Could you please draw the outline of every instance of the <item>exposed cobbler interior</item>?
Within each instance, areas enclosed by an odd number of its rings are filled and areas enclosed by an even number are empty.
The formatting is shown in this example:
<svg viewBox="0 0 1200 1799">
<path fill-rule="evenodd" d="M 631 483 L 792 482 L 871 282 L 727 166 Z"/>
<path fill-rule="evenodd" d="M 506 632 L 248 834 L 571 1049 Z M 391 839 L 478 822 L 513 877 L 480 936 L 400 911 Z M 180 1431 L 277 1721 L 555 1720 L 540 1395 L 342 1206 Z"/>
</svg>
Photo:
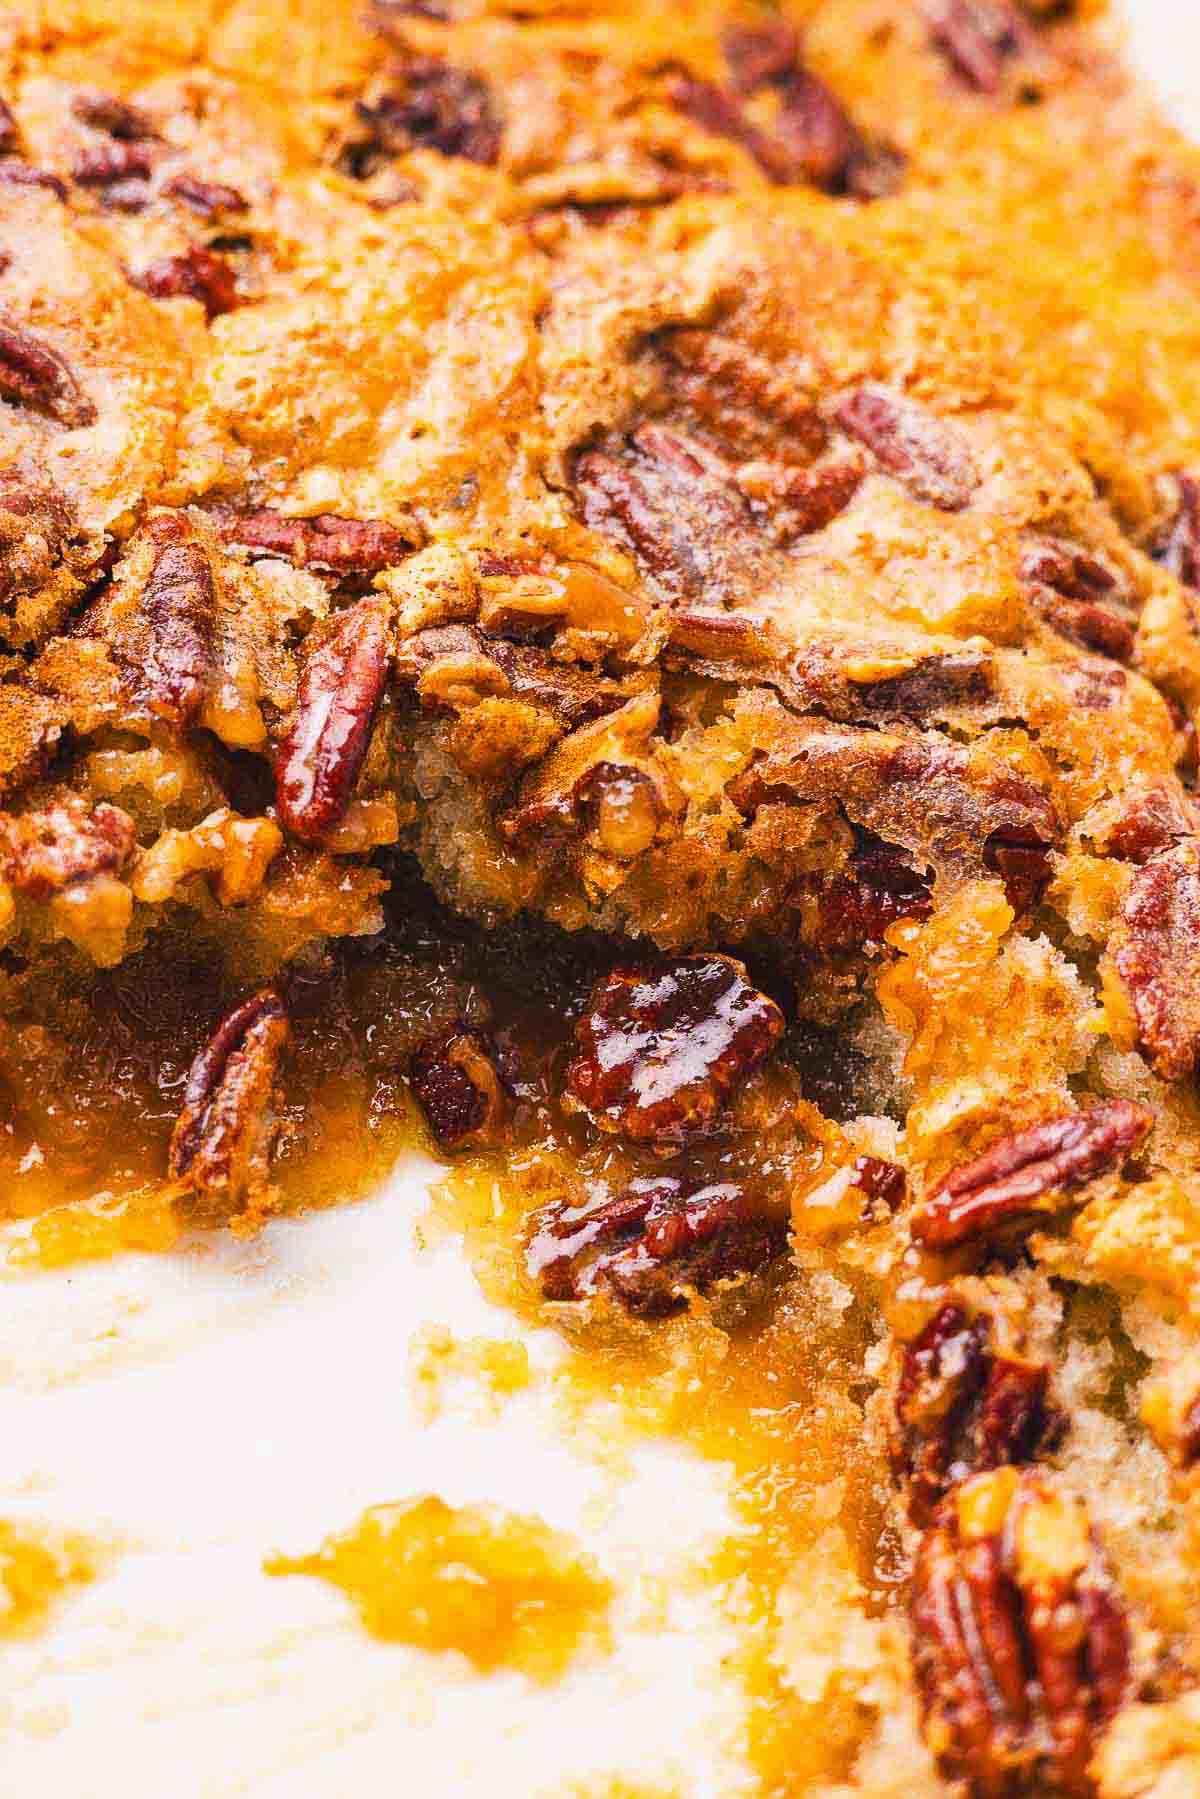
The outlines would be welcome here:
<svg viewBox="0 0 1200 1799">
<path fill-rule="evenodd" d="M 0 40 L 0 1182 L 13 1268 L 174 1244 L 362 1192 L 417 1140 L 453 1166 L 442 1200 L 490 1292 L 578 1347 L 578 1379 L 731 1464 L 746 1531 L 710 1570 L 744 1623 L 755 1758 L 762 1793 L 1179 1795 L 1200 1785 L 1200 1307 L 1200 829 L 1195 718 L 1200 688 L 1200 161 L 1129 79 L 1104 8 L 1081 0 L 804 0 L 578 7 L 285 0 L 90 3 L 16 10 Z"/>
</svg>

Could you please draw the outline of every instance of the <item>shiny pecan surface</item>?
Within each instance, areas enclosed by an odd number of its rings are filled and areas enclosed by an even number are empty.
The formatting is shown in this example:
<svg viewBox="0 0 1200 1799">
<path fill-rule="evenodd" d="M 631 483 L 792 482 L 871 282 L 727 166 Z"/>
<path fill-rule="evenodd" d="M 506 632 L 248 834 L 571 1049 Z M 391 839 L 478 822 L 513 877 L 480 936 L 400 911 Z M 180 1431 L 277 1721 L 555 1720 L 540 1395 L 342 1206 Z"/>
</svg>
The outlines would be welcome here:
<svg viewBox="0 0 1200 1799">
<path fill-rule="evenodd" d="M 945 1500 L 919 1548 L 912 1583 L 913 1662 L 927 1739 L 947 1776 L 964 1780 L 973 1799 L 1050 1791 L 1081 1795 L 1093 1793 L 1087 1770 L 1102 1731 L 1131 1691 L 1131 1639 L 1125 1608 L 1112 1582 L 1082 1503 L 1060 1492 L 1038 1473 L 1005 1469 L 968 1479 Z"/>
<path fill-rule="evenodd" d="M 527 1247 L 527 1268 L 547 1299 L 567 1303 L 606 1294 L 636 1316 L 666 1316 L 685 1305 L 688 1291 L 705 1292 L 718 1282 L 760 1272 L 787 1249 L 787 1219 L 769 1210 L 740 1183 L 689 1181 L 673 1176 L 636 1178 L 621 1196 L 595 1208 L 552 1208 L 542 1215 Z"/>
<path fill-rule="evenodd" d="M 993 1240 L 1059 1208 L 1065 1195 L 1078 1191 L 1100 1175 L 1117 1168 L 1142 1145 L 1154 1121 L 1149 1109 L 1126 1100 L 1112 1100 L 1075 1112 L 1049 1118 L 1000 1140 L 981 1156 L 953 1170 L 914 1212 L 912 1224 L 914 1238 L 929 1248 L 947 1250 L 972 1242 Z"/>
<path fill-rule="evenodd" d="M 866 384 L 842 397 L 835 410 L 835 418 L 845 431 L 871 452 L 878 464 L 917 497 L 943 510 L 958 511 L 968 505 L 981 480 L 969 448 L 957 429 L 906 396 L 875 384 Z"/>
<path fill-rule="evenodd" d="M 292 835 L 315 844 L 341 819 L 351 798 L 367 749 L 389 673 L 390 644 L 387 614 L 380 600 L 368 596 L 339 615 L 328 635 L 310 652 L 301 678 L 294 721 L 280 749 L 276 771 L 276 797 L 281 820 Z"/>
<path fill-rule="evenodd" d="M 579 1050 L 566 1073 L 569 1094 L 601 1128 L 665 1149 L 719 1128 L 728 1102 L 782 1034 L 785 1020 L 776 1003 L 750 985 L 743 965 L 723 955 L 681 958 L 643 972 L 616 971 L 598 984 L 575 1031 Z"/>
<path fill-rule="evenodd" d="M 67 364 L 41 340 L 29 333 L 0 321 L 0 398 L 42 414 L 67 427 L 76 428 L 94 424 L 97 417 L 96 407 L 83 392 Z"/>
<path fill-rule="evenodd" d="M 42 902 L 103 874 L 116 874 L 127 864 L 135 846 L 134 823 L 124 811 L 103 801 L 92 808 L 78 795 L 69 795 L 50 806 L 14 817 L 0 818 L 0 849 L 3 853 L 4 875 L 17 891 Z"/>
<path fill-rule="evenodd" d="M 161 514 L 151 521 L 147 531 L 156 546 L 141 606 L 149 630 L 139 672 L 139 686 L 153 712 L 177 730 L 192 722 L 202 707 L 216 664 L 215 636 L 216 600 L 214 581 L 207 554 L 199 544 L 188 540 L 188 526 L 179 515 Z"/>
<path fill-rule="evenodd" d="M 1029 1461 L 1060 1426 L 1047 1398 L 1048 1366 L 999 1351 L 993 1343 L 993 1322 L 984 1314 L 974 1314 L 952 1299 L 942 1306 L 904 1352 L 896 1394 L 892 1468 L 902 1483 L 912 1519 L 926 1524 L 949 1489 L 971 1474 Z"/>
<path fill-rule="evenodd" d="M 827 955 L 852 953 L 868 945 L 881 943 L 889 927 L 903 919 L 926 917 L 931 909 L 930 885 L 901 853 L 878 839 L 858 846 L 845 871 L 813 873 L 802 877 L 789 896 L 789 903 L 800 910 L 800 940 Z"/>
<path fill-rule="evenodd" d="M 492 1044 L 479 1032 L 461 1023 L 423 1041 L 414 1052 L 409 1069 L 409 1083 L 441 1148 L 451 1150 L 496 1141 L 507 1113 L 507 1098 Z"/>
<path fill-rule="evenodd" d="M 169 1147 L 168 1167 L 170 1176 L 204 1198 L 235 1202 L 256 1194 L 265 1184 L 277 1129 L 273 1101 L 278 1065 L 290 1033 L 286 1009 L 278 994 L 265 989 L 232 1009 L 194 1060 L 186 1079 L 182 1104 Z"/>
<path fill-rule="evenodd" d="M 1168 850 L 1152 857 L 1136 873 L 1125 895 L 1109 950 L 1112 967 L 1131 1008 L 1139 1044 L 1150 1065 L 1166 1080 L 1182 1079 L 1194 1071 L 1200 1051 L 1200 843 L 1191 835 Z"/>
</svg>

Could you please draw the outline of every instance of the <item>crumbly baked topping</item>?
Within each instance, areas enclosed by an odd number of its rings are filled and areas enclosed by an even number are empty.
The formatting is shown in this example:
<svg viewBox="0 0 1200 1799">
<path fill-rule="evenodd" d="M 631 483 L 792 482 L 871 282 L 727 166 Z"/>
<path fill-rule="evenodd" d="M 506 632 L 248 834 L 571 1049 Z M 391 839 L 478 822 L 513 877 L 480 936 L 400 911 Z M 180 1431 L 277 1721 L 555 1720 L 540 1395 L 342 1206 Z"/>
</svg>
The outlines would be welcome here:
<svg viewBox="0 0 1200 1799">
<path fill-rule="evenodd" d="M 1126 75 L 1114 25 L 1084 0 L 851 0 L 505 8 L 485 0 L 240 0 L 21 5 L 0 21 L 0 1095 L 0 1185 L 87 1201 L 103 1188 L 247 1230 L 287 1197 L 287 1173 L 331 1124 L 335 1072 L 378 1119 L 414 1095 L 439 1146 L 501 1171 L 522 1197 L 511 1276 L 527 1302 L 575 1332 L 740 1327 L 842 1292 L 859 1336 L 836 1401 L 886 1497 L 797 1581 L 822 1627 L 791 1625 L 793 1687 L 838 1720 L 790 1776 L 798 1792 L 1175 1794 L 1197 1785 L 1200 1171 L 1200 838 L 1195 717 L 1200 681 L 1200 161 Z M 858 1531 L 900 1570 L 867 1596 L 846 1544 Z"/>
</svg>

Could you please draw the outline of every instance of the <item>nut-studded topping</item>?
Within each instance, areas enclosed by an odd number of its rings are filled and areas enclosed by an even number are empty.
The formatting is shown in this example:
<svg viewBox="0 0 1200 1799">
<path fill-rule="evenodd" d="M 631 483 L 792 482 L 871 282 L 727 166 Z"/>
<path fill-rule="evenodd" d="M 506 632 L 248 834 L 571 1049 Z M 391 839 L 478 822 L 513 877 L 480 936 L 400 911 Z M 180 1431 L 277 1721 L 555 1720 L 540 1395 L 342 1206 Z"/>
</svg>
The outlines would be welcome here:
<svg viewBox="0 0 1200 1799">
<path fill-rule="evenodd" d="M 484 165 L 496 164 L 504 129 L 488 84 L 479 76 L 434 57 L 411 58 L 394 76 L 387 90 L 374 101 L 358 101 L 355 110 L 368 135 L 345 146 L 339 159 L 344 172 L 358 178 L 370 177 L 387 159 L 418 149 L 434 150 L 446 157 L 460 157 Z"/>
<path fill-rule="evenodd" d="M 1048 1367 L 1000 1352 L 993 1345 L 993 1324 L 986 1315 L 971 1316 L 961 1304 L 949 1300 L 905 1351 L 897 1389 L 892 1459 L 896 1476 L 904 1482 L 910 1515 L 924 1525 L 949 1489 L 970 1474 L 1031 1460 L 1057 1422 L 1047 1406 Z"/>
<path fill-rule="evenodd" d="M 216 522 L 223 541 L 344 578 L 369 578 L 402 560 L 414 546 L 400 531 L 380 520 L 357 520 L 324 513 L 308 518 L 290 517 L 266 507 L 250 512 L 217 514 Z"/>
<path fill-rule="evenodd" d="M 774 1002 L 749 984 L 742 964 L 721 955 L 682 958 L 643 973 L 618 971 L 598 984 L 575 1031 L 580 1051 L 566 1073 L 569 1094 L 600 1127 L 665 1149 L 718 1128 L 727 1102 L 768 1052 L 785 1027 L 782 1014 Z"/>
<path fill-rule="evenodd" d="M 1028 29 L 1010 0 L 931 0 L 928 12 L 933 39 L 962 79 L 981 93 L 994 94 L 1002 88 L 1006 63 L 1026 52 L 1030 42 Z"/>
<path fill-rule="evenodd" d="M 151 521 L 148 530 L 156 548 L 141 606 L 148 624 L 148 638 L 140 669 L 140 684 L 151 710 L 177 730 L 192 722 L 202 706 L 215 668 L 215 587 L 208 558 L 200 544 L 188 540 L 188 527 L 179 515 L 161 514 Z"/>
<path fill-rule="evenodd" d="M 209 319 L 232 310 L 239 304 L 234 270 L 225 258 L 197 244 L 193 244 L 184 252 L 159 259 L 130 277 L 134 285 L 155 298 L 189 297 L 201 302 Z"/>
<path fill-rule="evenodd" d="M 367 596 L 339 616 L 331 632 L 309 656 L 300 684 L 295 720 L 281 748 L 277 769 L 277 801 L 281 820 L 293 835 L 315 844 L 344 814 L 363 763 L 388 674 L 390 654 L 387 614 L 380 600 Z"/>
<path fill-rule="evenodd" d="M 507 1097 L 496 1064 L 494 1050 L 480 1033 L 461 1023 L 424 1041 L 415 1051 L 409 1068 L 409 1083 L 441 1148 L 452 1150 L 492 1142 L 498 1137 L 507 1113 Z"/>
<path fill-rule="evenodd" d="M 896 478 L 918 498 L 946 511 L 957 511 L 968 505 L 981 480 L 969 448 L 956 429 L 907 397 L 870 383 L 842 397 L 834 415 L 844 430 L 870 450 L 881 467 Z"/>
<path fill-rule="evenodd" d="M 290 1031 L 282 999 L 268 989 L 243 1002 L 229 1013 L 191 1065 L 185 1085 L 183 1103 L 170 1143 L 168 1167 L 171 1177 L 205 1198 L 237 1202 L 260 1191 L 265 1185 L 277 1125 L 273 1116 L 273 1097 L 278 1064 Z"/>
<path fill-rule="evenodd" d="M 0 322 L 0 398 L 41 413 L 68 427 L 75 428 L 94 424 L 97 417 L 96 408 L 83 392 L 66 364 L 40 340 L 29 333 Z"/>
<path fill-rule="evenodd" d="M 207 219 L 223 214 L 241 213 L 248 210 L 249 202 L 239 189 L 222 183 L 208 181 L 185 171 L 169 180 L 161 190 L 167 197 L 177 199 L 194 211 Z"/>
<path fill-rule="evenodd" d="M 637 1179 L 616 1199 L 593 1209 L 549 1207 L 530 1240 L 526 1265 L 548 1299 L 565 1303 L 606 1294 L 639 1316 L 663 1316 L 685 1305 L 687 1291 L 704 1292 L 717 1282 L 759 1272 L 786 1250 L 787 1218 L 770 1210 L 737 1182 L 700 1183 L 666 1176 Z"/>
<path fill-rule="evenodd" d="M 991 1240 L 1016 1228 L 1027 1228 L 1040 1215 L 1051 1215 L 1065 1203 L 1063 1196 L 1075 1192 L 1100 1175 L 1116 1168 L 1140 1147 L 1154 1122 L 1150 1111 L 1127 1100 L 1116 1100 L 1048 1119 L 1000 1140 L 986 1153 L 950 1173 L 913 1214 L 913 1237 L 928 1247 L 942 1251 L 981 1240 Z"/>
<path fill-rule="evenodd" d="M 1164 1079 L 1179 1079 L 1192 1073 L 1200 1053 L 1200 846 L 1192 836 L 1140 867 L 1129 886 L 1109 948 L 1111 967 L 1132 1010 L 1139 1043 L 1149 1062 Z"/>
<path fill-rule="evenodd" d="M 44 809 L 0 820 L 0 848 L 3 852 L 5 879 L 19 892 L 42 902 L 101 875 L 118 873 L 128 861 L 136 844 L 133 822 L 123 810 L 103 802 L 90 809 L 80 796 L 70 795 Z"/>
<path fill-rule="evenodd" d="M 1129 1693 L 1131 1648 L 1126 1613 L 1109 1577 L 1082 1503 L 1059 1492 L 1037 1474 L 1005 1469 L 966 1481 L 944 1504 L 918 1550 L 912 1589 L 913 1662 L 927 1738 L 947 1775 L 967 1780 L 971 1794 L 998 1796 L 1020 1790 L 1089 1794 L 1087 1767 L 1101 1732 Z"/>
<path fill-rule="evenodd" d="M 1132 618 L 1117 608 L 1121 595 L 1116 576 L 1102 561 L 1076 545 L 1052 537 L 1030 540 L 1022 554 L 1021 573 L 1033 604 L 1051 626 L 1065 636 L 1085 647 L 1125 662 L 1132 654 L 1135 633 Z"/>
</svg>

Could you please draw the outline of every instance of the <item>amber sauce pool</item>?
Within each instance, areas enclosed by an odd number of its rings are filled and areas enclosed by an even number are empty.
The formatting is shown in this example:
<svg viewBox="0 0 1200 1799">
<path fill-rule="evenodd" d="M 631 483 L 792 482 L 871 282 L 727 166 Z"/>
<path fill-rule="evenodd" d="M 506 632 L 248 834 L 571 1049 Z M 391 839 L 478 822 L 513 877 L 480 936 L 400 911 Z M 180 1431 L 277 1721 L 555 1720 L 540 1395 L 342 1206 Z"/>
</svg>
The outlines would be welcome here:
<svg viewBox="0 0 1200 1799">
<path fill-rule="evenodd" d="M 574 1020 L 593 979 L 622 953 L 611 945 L 540 938 L 503 945 L 450 918 L 398 868 L 384 937 L 292 966 L 282 981 L 294 1027 L 276 1179 L 278 1211 L 297 1212 L 347 1200 L 375 1186 L 404 1148 L 429 1142 L 402 1075 L 415 1045 L 458 1019 L 491 1032 L 516 1097 L 510 1137 L 499 1151 L 460 1158 L 433 1195 L 423 1232 L 459 1235 L 484 1290 L 527 1322 L 561 1324 L 573 1349 L 556 1392 L 582 1444 L 671 1436 L 728 1469 L 736 1527 L 694 1574 L 737 1621 L 741 1653 L 729 1671 L 747 1695 L 747 1752 L 763 1796 L 802 1793 L 815 1778 L 836 1779 L 851 1765 L 863 1726 L 853 1693 L 831 1687 L 815 1705 L 790 1690 L 776 1658 L 781 1593 L 798 1564 L 832 1529 L 844 1543 L 853 1593 L 875 1615 L 894 1605 L 902 1572 L 864 1414 L 864 1360 L 875 1338 L 870 1299 L 814 1265 L 761 1282 L 734 1305 L 641 1323 L 612 1312 L 583 1327 L 570 1307 L 548 1306 L 524 1265 L 531 1215 L 552 1200 L 582 1203 L 616 1192 L 645 1162 L 555 1103 Z M 0 1051 L 0 1213 L 25 1222 L 9 1260 L 48 1267 L 131 1249 L 169 1251 L 187 1231 L 228 1222 L 194 1217 L 162 1195 L 166 1148 L 188 1063 L 228 1006 L 253 987 L 222 978 L 219 951 L 168 963 L 156 952 L 80 982 L 71 995 L 12 987 Z M 327 1542 L 271 1571 L 332 1579 L 377 1634 L 456 1647 L 482 1667 L 495 1657 L 545 1679 L 602 1637 L 607 1593 L 584 1548 L 539 1535 L 538 1521 L 456 1515 L 423 1496 L 354 1521 L 331 1519 Z M 791 1069 L 766 1089 L 740 1137 L 700 1152 L 705 1178 L 721 1178 L 741 1161 L 787 1185 L 818 1165 L 794 1123 L 804 1079 Z M 450 1582 L 439 1594 L 436 1571 L 451 1546 L 485 1596 L 474 1616 Z M 494 1622 L 505 1606 L 537 1623 L 507 1639 Z M 426 1589 L 425 1622 L 414 1626 L 414 1592 Z"/>
</svg>

